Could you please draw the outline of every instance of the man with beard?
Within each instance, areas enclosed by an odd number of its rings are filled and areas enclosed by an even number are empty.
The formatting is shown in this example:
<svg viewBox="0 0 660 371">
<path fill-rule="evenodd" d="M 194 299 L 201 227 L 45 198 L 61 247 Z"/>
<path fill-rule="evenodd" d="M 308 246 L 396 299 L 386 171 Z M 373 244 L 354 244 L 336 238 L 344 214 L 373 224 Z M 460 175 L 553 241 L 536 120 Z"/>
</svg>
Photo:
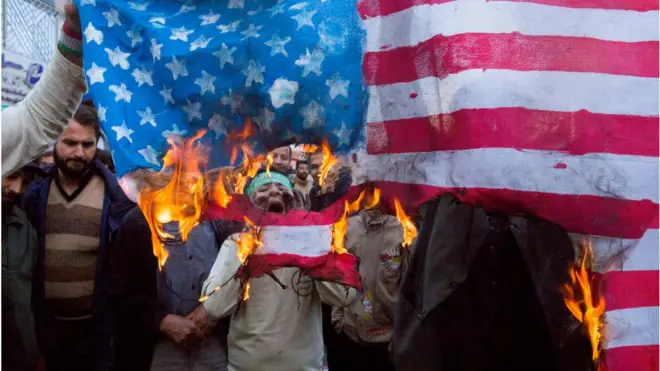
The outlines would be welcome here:
<svg viewBox="0 0 660 371">
<path fill-rule="evenodd" d="M 270 156 L 271 154 L 273 159 L 272 168 L 274 170 L 286 174 L 292 173 L 291 165 L 290 163 L 291 159 L 292 151 L 290 146 L 284 146 L 276 148 L 270 152 Z"/>
<path fill-rule="evenodd" d="M 33 176 L 34 168 L 26 167 L 14 173 L 2 178 L 2 341 L 2 369 L 12 371 L 34 371 L 38 358 L 38 349 L 35 332 L 34 319 L 31 308 L 32 280 L 33 270 L 36 262 L 38 245 L 35 232 L 26 215 L 18 206 L 25 187 Z"/>
<path fill-rule="evenodd" d="M 290 161 L 291 160 L 292 150 L 290 146 L 283 146 L 274 149 L 269 154 L 273 157 L 273 162 L 271 166 L 271 170 L 287 175 L 291 174 L 293 172 Z M 294 189 L 293 192 L 295 208 L 300 209 L 309 210 L 310 204 L 308 194 L 297 189 Z"/>
<path fill-rule="evenodd" d="M 115 177 L 105 166 L 95 159 L 96 147 L 100 132 L 97 116 L 93 108 L 81 105 L 55 144 L 54 155 L 55 165 L 49 169 L 47 176 L 31 185 L 25 199 L 25 209 L 37 233 L 39 249 L 34 281 L 35 315 L 39 345 L 49 370 L 88 370 L 105 369 L 111 358 L 111 323 L 105 296 L 105 259 L 111 234 L 119 225 L 123 217 L 134 205 L 123 193 Z"/>
<path fill-rule="evenodd" d="M 291 175 L 290 178 L 294 186 L 294 190 L 297 190 L 304 194 L 307 198 L 314 184 L 314 179 L 309 173 L 309 165 L 307 161 L 301 160 L 296 162 L 296 173 Z"/>
<path fill-rule="evenodd" d="M 211 296 L 204 303 L 198 317 L 222 318 L 231 317 L 228 342 L 229 371 L 287 371 L 291 370 L 312 371 L 322 370 L 323 348 L 321 317 L 321 301 L 337 307 L 350 305 L 355 296 L 355 290 L 349 289 L 348 295 L 343 286 L 333 283 L 315 281 L 300 272 L 299 268 L 282 268 L 274 270 L 271 275 L 250 279 L 250 298 L 237 309 L 241 283 L 233 278 L 241 263 L 237 255 L 237 236 L 232 236 L 223 244 L 203 289 L 202 294 Z M 253 205 L 264 211 L 286 215 L 293 207 L 293 196 L 291 183 L 286 175 L 271 170 L 269 177 L 265 172 L 258 173 L 245 190 Z M 287 285 L 285 290 L 281 285 Z M 221 286 L 220 290 L 213 292 Z"/>
</svg>

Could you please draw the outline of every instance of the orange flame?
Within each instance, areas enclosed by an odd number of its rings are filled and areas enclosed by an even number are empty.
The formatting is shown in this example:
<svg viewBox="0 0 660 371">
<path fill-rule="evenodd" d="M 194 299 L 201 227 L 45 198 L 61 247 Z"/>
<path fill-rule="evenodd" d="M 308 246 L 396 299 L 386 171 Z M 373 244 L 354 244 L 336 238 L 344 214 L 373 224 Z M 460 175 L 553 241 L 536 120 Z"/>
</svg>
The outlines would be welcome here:
<svg viewBox="0 0 660 371">
<path fill-rule="evenodd" d="M 262 244 L 260 236 L 261 230 L 259 227 L 255 227 L 255 224 L 248 217 L 244 217 L 244 221 L 245 221 L 247 225 L 248 231 L 240 233 L 237 239 L 233 239 L 236 243 L 238 248 L 237 254 L 239 259 L 241 263 L 245 263 L 250 254 L 252 254 L 255 249 L 262 246 Z"/>
<path fill-rule="evenodd" d="M 199 302 L 202 303 L 206 301 L 210 296 L 211 295 L 220 290 L 220 286 L 216 286 L 218 287 L 215 287 L 212 293 L 208 295 L 203 296 L 198 299 Z"/>
<path fill-rule="evenodd" d="M 250 296 L 249 293 L 250 287 L 250 283 L 251 282 L 247 281 L 244 287 L 243 297 L 242 299 L 243 301 L 247 301 L 248 300 Z"/>
<path fill-rule="evenodd" d="M 269 178 L 270 176 L 270 169 L 272 165 L 274 160 L 274 156 L 273 153 L 269 153 L 266 157 L 266 173 Z"/>
<path fill-rule="evenodd" d="M 241 144 L 241 150 L 243 153 L 243 161 L 240 167 L 235 174 L 234 189 L 235 193 L 239 193 L 242 194 L 248 179 L 255 176 L 264 160 L 264 155 L 254 156 L 252 149 L 246 144 Z"/>
<path fill-rule="evenodd" d="M 334 253 L 343 254 L 348 250 L 344 247 L 345 243 L 345 237 L 347 226 L 347 216 L 353 214 L 360 210 L 361 205 L 366 196 L 366 190 L 363 190 L 355 201 L 351 203 L 345 200 L 344 211 L 341 218 L 337 222 L 333 224 L 331 249 Z M 365 209 L 373 208 L 379 203 L 380 197 L 380 190 L 374 187 L 372 195 L 366 202 Z"/>
<path fill-rule="evenodd" d="M 404 247 L 409 247 L 414 239 L 418 235 L 417 229 L 414 224 L 412 220 L 405 212 L 398 198 L 395 197 L 394 200 L 395 209 L 397 218 L 402 225 L 404 229 L 404 235 L 402 245 Z"/>
<path fill-rule="evenodd" d="M 203 147 L 196 142 L 205 134 L 206 130 L 200 130 L 196 135 L 185 140 L 181 144 L 171 139 L 167 139 L 171 147 L 163 159 L 164 165 L 158 176 L 170 176 L 168 172 L 172 170 L 170 182 L 162 189 L 145 188 L 140 193 L 138 204 L 148 222 L 152 236 L 153 253 L 157 257 L 160 270 L 164 265 L 168 256 L 168 252 L 164 247 L 163 240 L 174 237 L 163 230 L 163 224 L 173 221 L 178 222 L 182 240 L 186 240 L 191 230 L 198 224 L 205 201 L 204 188 L 204 180 L 201 169 L 206 165 L 203 161 Z"/>
<path fill-rule="evenodd" d="M 300 147 L 303 152 L 308 153 L 313 153 L 317 151 L 319 147 L 317 145 L 313 144 L 302 144 Z"/>
<path fill-rule="evenodd" d="M 215 186 L 213 190 L 213 198 L 217 204 L 225 208 L 226 208 L 231 200 L 231 195 L 227 191 L 225 184 L 225 171 L 221 171 L 216 181 Z"/>
<path fill-rule="evenodd" d="M 596 285 L 593 281 L 593 274 L 588 273 L 591 268 L 594 255 L 590 240 L 583 248 L 583 255 L 579 266 L 575 265 L 569 268 L 570 283 L 564 284 L 564 301 L 566 306 L 577 319 L 582 323 L 591 343 L 592 351 L 592 359 L 599 369 L 599 361 L 600 347 L 604 332 L 602 317 L 605 311 L 605 301 L 602 295 L 598 292 L 594 295 Z"/>
<path fill-rule="evenodd" d="M 328 139 L 324 139 L 322 143 L 323 161 L 320 170 L 319 181 L 319 185 L 322 186 L 324 185 L 326 176 L 327 176 L 330 170 L 338 161 L 331 151 L 330 146 L 327 140 Z"/>
</svg>

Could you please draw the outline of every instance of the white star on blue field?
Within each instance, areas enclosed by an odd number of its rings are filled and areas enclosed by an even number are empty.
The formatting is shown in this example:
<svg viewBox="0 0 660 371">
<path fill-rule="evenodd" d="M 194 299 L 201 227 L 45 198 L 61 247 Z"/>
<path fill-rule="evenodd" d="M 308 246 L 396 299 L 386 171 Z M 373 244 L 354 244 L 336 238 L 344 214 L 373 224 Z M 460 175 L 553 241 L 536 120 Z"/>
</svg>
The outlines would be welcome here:
<svg viewBox="0 0 660 371">
<path fill-rule="evenodd" d="M 363 35 L 354 0 L 270 0 L 176 1 L 77 0 L 84 37 L 84 66 L 91 97 L 95 100 L 103 127 L 112 145 L 118 176 L 138 168 L 160 168 L 168 135 L 190 135 L 202 128 L 209 130 L 203 141 L 214 145 L 209 166 L 227 165 L 227 149 L 223 142 L 232 131 L 241 129 L 247 116 L 252 117 L 262 140 L 272 141 L 293 134 L 303 142 L 328 138 L 336 150 L 347 151 L 361 139 L 367 95 L 362 79 Z"/>
</svg>

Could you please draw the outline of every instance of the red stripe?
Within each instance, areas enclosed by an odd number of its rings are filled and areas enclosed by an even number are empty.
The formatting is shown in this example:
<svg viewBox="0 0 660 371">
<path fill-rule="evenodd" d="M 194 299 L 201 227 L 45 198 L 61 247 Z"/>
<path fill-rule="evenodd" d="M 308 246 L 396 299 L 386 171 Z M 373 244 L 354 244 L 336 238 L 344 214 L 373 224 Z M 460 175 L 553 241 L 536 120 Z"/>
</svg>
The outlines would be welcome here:
<svg viewBox="0 0 660 371">
<path fill-rule="evenodd" d="M 367 152 L 371 154 L 460 150 L 492 147 L 564 151 L 577 155 L 588 153 L 608 153 L 658 157 L 659 121 L 657 117 L 599 114 L 586 111 L 570 112 L 544 111 L 521 108 L 496 108 L 494 109 L 466 109 L 447 114 L 367 124 Z"/>
<path fill-rule="evenodd" d="M 652 306 L 657 306 L 660 304 L 659 299 L 660 292 L 659 287 L 659 272 L 657 271 L 635 271 L 609 272 L 604 275 L 604 280 L 603 291 L 605 295 L 606 307 L 608 311 L 612 310 Z"/>
<path fill-rule="evenodd" d="M 262 255 L 254 254 L 250 256 L 245 266 L 241 266 L 236 274 L 237 278 L 245 278 L 260 277 L 277 269 L 288 267 L 294 267 L 299 268 L 313 279 L 339 283 L 348 286 L 361 290 L 361 283 L 358 271 L 358 259 L 354 255 L 330 253 L 326 255 L 314 257 L 308 257 L 291 254 L 264 254 Z"/>
<path fill-rule="evenodd" d="M 321 212 L 315 212 L 299 210 L 293 210 L 285 215 L 276 214 L 263 211 L 254 207 L 247 197 L 240 195 L 234 196 L 230 203 L 226 209 L 221 207 L 216 204 L 209 204 L 206 208 L 202 220 L 209 220 L 217 219 L 228 220 L 244 220 L 243 217 L 248 217 L 255 225 L 266 226 L 296 226 L 329 225 L 335 223 L 341 216 L 344 210 L 344 200 L 352 200 L 356 199 L 360 192 L 362 187 L 351 187 L 348 193 L 341 199 Z"/>
<path fill-rule="evenodd" d="M 657 0 L 538 0 L 532 1 L 510 0 L 514 1 L 539 4 L 572 8 L 611 9 L 615 9 L 637 11 L 650 11 L 659 9 Z M 449 0 L 360 0 L 357 6 L 359 14 L 363 18 L 370 18 L 392 14 L 406 9 L 416 5 L 431 5 L 452 2 Z M 499 0 L 490 0 L 494 2 Z"/>
<path fill-rule="evenodd" d="M 464 202 L 482 206 L 487 209 L 497 210 L 514 214 L 531 215 L 552 221 L 562 226 L 569 232 L 620 238 L 637 239 L 642 237 L 654 217 L 658 212 L 658 205 L 649 200 L 636 201 L 585 195 L 568 195 L 534 192 L 528 192 L 505 189 L 461 188 L 445 188 L 426 185 L 419 185 L 381 181 L 373 184 L 382 190 L 381 202 L 389 203 L 394 195 L 399 197 L 410 214 L 410 205 L 418 205 L 442 193 L 451 192 Z"/>
<path fill-rule="evenodd" d="M 470 33 L 450 36 L 437 35 L 415 46 L 397 48 L 392 50 L 366 53 L 363 62 L 363 71 L 367 85 L 378 85 L 414 81 L 421 78 L 433 76 L 440 78 L 466 70 L 477 69 L 504 69 L 522 71 L 554 71 L 585 72 L 648 77 L 659 77 L 659 43 L 655 41 L 630 43 L 609 41 L 583 37 L 541 36 L 522 35 L 517 33 L 498 34 Z"/>
<path fill-rule="evenodd" d="M 528 192 L 505 189 L 463 188 L 447 188 L 424 185 L 379 181 L 370 183 L 381 189 L 381 205 L 386 212 L 393 213 L 392 199 L 397 196 L 408 213 L 414 215 L 415 206 L 446 192 L 454 194 L 463 201 L 489 209 L 518 214 L 531 215 L 552 221 L 562 226 L 569 232 L 620 238 L 640 239 L 658 214 L 658 205 L 649 200 L 636 201 L 587 195 L 569 195 L 535 192 Z M 320 213 L 304 211 L 291 211 L 285 216 L 264 212 L 253 207 L 245 197 L 234 197 L 227 210 L 216 205 L 209 205 L 203 219 L 243 220 L 243 215 L 247 216 L 258 225 L 298 226 L 303 225 L 329 225 L 338 220 L 344 209 L 344 199 L 352 200 L 356 198 L 363 186 L 353 186 L 345 197 Z"/>
<path fill-rule="evenodd" d="M 636 346 L 620 347 L 606 350 L 604 354 L 605 360 L 605 366 L 603 371 L 657 371 L 659 366 L 658 357 L 659 349 L 659 345 L 646 345 L 644 346 Z"/>
</svg>

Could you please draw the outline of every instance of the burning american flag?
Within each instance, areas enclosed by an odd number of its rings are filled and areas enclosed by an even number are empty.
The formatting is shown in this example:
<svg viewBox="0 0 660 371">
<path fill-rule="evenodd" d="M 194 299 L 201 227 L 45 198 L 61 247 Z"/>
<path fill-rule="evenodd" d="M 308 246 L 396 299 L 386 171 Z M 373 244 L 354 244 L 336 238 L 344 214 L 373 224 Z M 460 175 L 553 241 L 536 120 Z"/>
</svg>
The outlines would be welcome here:
<svg viewBox="0 0 660 371">
<path fill-rule="evenodd" d="M 327 137 L 333 150 L 351 153 L 354 185 L 372 182 L 381 192 L 382 202 L 393 203 L 396 195 L 401 210 L 407 210 L 441 192 L 452 192 L 464 201 L 514 213 L 532 214 L 560 224 L 579 242 L 591 240 L 596 271 L 600 260 L 609 262 L 603 288 L 606 305 L 605 365 L 609 371 L 654 370 L 658 364 L 658 2 L 645 0 L 540 0 L 536 1 L 430 0 L 385 0 L 253 1 L 139 2 L 79 0 L 85 39 L 85 64 L 91 91 L 112 146 L 120 175 L 139 167 L 160 168 L 167 134 L 193 134 L 196 126 L 210 130 L 203 139 L 214 145 L 215 164 L 227 164 L 230 152 L 224 141 L 231 130 L 240 128 L 245 116 L 252 116 L 260 128 L 254 138 L 279 137 L 292 133 L 311 143 Z M 315 219 L 292 219 L 304 224 Z"/>
</svg>

